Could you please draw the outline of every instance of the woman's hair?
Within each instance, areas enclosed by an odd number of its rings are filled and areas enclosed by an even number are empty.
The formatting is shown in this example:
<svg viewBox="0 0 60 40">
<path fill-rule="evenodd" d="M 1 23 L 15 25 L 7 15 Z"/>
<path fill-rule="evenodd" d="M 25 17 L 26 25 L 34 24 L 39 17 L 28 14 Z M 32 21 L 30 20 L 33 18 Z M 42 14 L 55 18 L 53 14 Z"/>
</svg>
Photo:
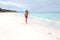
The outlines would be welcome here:
<svg viewBox="0 0 60 40">
<path fill-rule="evenodd" d="M 25 13 L 28 13 L 28 10 L 26 10 Z"/>
</svg>

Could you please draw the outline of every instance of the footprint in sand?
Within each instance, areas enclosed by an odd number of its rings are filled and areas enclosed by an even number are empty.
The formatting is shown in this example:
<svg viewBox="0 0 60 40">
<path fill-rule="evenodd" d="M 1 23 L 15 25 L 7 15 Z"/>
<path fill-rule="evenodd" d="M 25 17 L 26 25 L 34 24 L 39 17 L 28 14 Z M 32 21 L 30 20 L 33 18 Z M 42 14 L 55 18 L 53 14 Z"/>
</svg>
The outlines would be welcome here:
<svg viewBox="0 0 60 40">
<path fill-rule="evenodd" d="M 52 35 L 52 33 L 47 33 L 50 35 Z"/>
<path fill-rule="evenodd" d="M 60 38 L 58 37 L 55 38 L 58 40 L 60 40 Z M 50 35 L 52 35 L 52 33 L 47 33 Z"/>
<path fill-rule="evenodd" d="M 56 37 L 57 40 L 60 40 L 60 38 Z"/>
</svg>

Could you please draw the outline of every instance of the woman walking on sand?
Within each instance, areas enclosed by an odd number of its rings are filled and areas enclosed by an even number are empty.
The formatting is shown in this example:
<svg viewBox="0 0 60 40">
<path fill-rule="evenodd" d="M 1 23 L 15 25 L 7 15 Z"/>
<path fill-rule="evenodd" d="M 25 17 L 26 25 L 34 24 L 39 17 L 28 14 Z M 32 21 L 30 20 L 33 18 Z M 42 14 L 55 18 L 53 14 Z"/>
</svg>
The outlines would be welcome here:
<svg viewBox="0 0 60 40">
<path fill-rule="evenodd" d="M 24 16 L 25 14 L 25 23 L 28 24 L 27 20 L 28 16 L 28 10 L 26 10 Z"/>
</svg>

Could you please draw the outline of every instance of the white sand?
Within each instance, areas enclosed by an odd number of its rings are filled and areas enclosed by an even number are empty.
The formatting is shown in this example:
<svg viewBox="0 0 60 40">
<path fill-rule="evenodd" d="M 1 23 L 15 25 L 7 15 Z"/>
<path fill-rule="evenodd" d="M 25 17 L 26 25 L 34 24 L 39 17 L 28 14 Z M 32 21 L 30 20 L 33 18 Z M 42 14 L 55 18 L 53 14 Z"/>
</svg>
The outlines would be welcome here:
<svg viewBox="0 0 60 40">
<path fill-rule="evenodd" d="M 57 27 L 55 26 L 60 27 L 60 22 L 58 23 L 54 21 L 50 21 L 42 20 L 43 19 L 38 20 L 34 18 L 29 17 L 27 26 L 24 21 L 24 16 L 16 14 L 17 13 L 0 13 L 0 40 L 60 40 L 60 29 L 56 28 L 53 27 Z"/>
</svg>

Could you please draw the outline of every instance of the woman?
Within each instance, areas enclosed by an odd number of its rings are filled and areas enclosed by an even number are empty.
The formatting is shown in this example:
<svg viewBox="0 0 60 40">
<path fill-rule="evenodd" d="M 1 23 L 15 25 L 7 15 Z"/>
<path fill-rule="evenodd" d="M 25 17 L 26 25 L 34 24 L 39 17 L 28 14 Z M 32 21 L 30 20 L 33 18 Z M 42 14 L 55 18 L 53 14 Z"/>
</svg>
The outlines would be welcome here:
<svg viewBox="0 0 60 40">
<path fill-rule="evenodd" d="M 26 10 L 25 13 L 25 23 L 27 24 L 28 12 L 28 10 Z"/>
</svg>

